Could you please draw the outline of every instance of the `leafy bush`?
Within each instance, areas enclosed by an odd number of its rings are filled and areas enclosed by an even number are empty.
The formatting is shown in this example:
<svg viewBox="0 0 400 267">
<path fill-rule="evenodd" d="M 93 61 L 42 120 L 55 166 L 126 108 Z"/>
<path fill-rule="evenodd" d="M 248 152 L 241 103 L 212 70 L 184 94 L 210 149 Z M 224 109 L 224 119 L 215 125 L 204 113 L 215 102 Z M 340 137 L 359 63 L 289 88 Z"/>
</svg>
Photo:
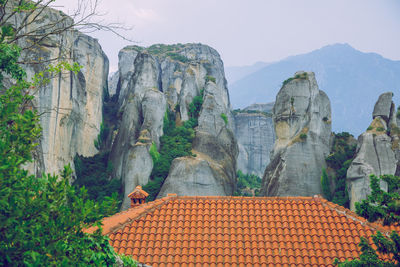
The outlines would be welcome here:
<svg viewBox="0 0 400 267">
<path fill-rule="evenodd" d="M 261 178 L 256 175 L 252 174 L 245 174 L 240 170 L 238 170 L 237 175 L 237 190 L 234 195 L 237 196 L 250 196 L 248 193 L 244 192 L 244 189 L 255 189 L 256 194 L 258 193 L 260 188 L 261 188 Z"/>
<path fill-rule="evenodd" d="M 158 161 L 159 161 L 160 155 L 161 154 L 157 151 L 157 147 L 155 143 L 153 141 L 152 144 L 149 150 L 149 154 L 151 155 L 153 162 L 153 164 Z"/>
<path fill-rule="evenodd" d="M 328 117 L 324 116 L 326 117 L 323 117 L 323 121 L 326 122 L 328 121 Z"/>
<path fill-rule="evenodd" d="M 113 167 L 111 162 L 109 160 L 109 153 L 102 152 L 97 154 L 92 157 L 86 157 L 78 155 L 75 156 L 74 161 L 76 175 L 76 179 L 73 184 L 78 188 L 85 187 L 87 191 L 89 199 L 99 202 L 103 201 L 107 197 L 112 196 L 115 192 L 118 200 L 122 200 L 123 194 L 121 180 L 112 178 Z"/>
<path fill-rule="evenodd" d="M 222 113 L 220 115 L 223 120 L 224 120 L 226 126 L 227 124 L 228 126 L 228 118 L 226 114 Z"/>
<path fill-rule="evenodd" d="M 371 195 L 368 195 L 366 200 L 364 200 L 360 203 L 356 202 L 356 210 L 357 214 L 366 218 L 371 222 L 382 220 L 384 225 L 400 225 L 400 196 L 397 192 L 400 184 L 400 178 L 392 175 L 386 175 L 379 178 L 374 175 L 370 175 L 370 181 Z M 361 254 L 359 259 L 347 260 L 345 262 L 341 262 L 337 259 L 335 259 L 334 265 L 345 266 L 398 266 L 400 259 L 400 237 L 398 233 L 393 230 L 388 238 L 378 231 L 375 235 L 372 235 L 372 239 L 375 245 L 376 250 L 371 246 L 366 238 L 362 237 L 359 246 L 361 249 Z M 389 185 L 388 193 L 381 190 L 379 183 L 381 179 L 387 181 Z M 387 258 L 387 260 L 382 260 L 382 258 Z M 377 252 L 381 254 L 378 256 Z"/>
<path fill-rule="evenodd" d="M 346 132 L 335 134 L 332 154 L 329 155 L 326 159 L 327 166 L 335 173 L 335 177 L 330 177 L 328 176 L 330 180 L 334 179 L 335 183 L 335 188 L 332 195 L 332 202 L 345 207 L 349 207 L 349 198 L 346 186 L 346 179 L 347 171 L 355 155 L 356 145 L 348 145 L 349 141 L 352 136 Z"/>
<path fill-rule="evenodd" d="M 321 180 L 321 184 L 323 195 L 326 199 L 330 201 L 332 200 L 332 196 L 331 191 L 329 177 L 327 174 L 325 167 L 322 171 Z"/>
<path fill-rule="evenodd" d="M 305 133 L 301 133 L 299 137 L 300 137 L 301 140 L 306 140 L 307 138 L 307 134 Z"/>
<path fill-rule="evenodd" d="M 77 189 L 69 184 L 72 170 L 67 165 L 59 177 L 55 175 L 43 174 L 40 178 L 30 174 L 24 168 L 32 159 L 32 153 L 37 145 L 41 132 L 38 113 L 25 106 L 34 98 L 29 93 L 29 88 L 36 88 L 47 74 L 61 73 L 62 68 L 54 67 L 51 73 L 42 73 L 35 75 L 36 82 L 30 83 L 24 80 L 26 76 L 24 70 L 17 64 L 20 49 L 15 45 L 3 43 L 7 26 L 3 26 L 0 36 L 0 87 L 3 91 L 0 95 L 0 214 L 0 266 L 112 266 L 116 260 L 116 255 L 109 243 L 109 239 L 101 234 L 101 229 L 92 234 L 83 233 L 83 228 L 116 210 L 117 202 L 115 198 L 104 198 L 102 202 L 96 202 L 89 199 L 85 188 Z M 2 83 L 2 75 L 7 73 L 15 79 L 16 85 L 6 89 Z M 75 71 L 74 67 L 67 67 L 68 71 Z M 69 65 L 63 62 L 63 66 Z"/>
<path fill-rule="evenodd" d="M 380 132 L 386 131 L 385 130 L 385 129 L 381 127 L 377 127 L 376 130 Z"/>
<path fill-rule="evenodd" d="M 371 126 L 370 125 L 367 129 L 367 131 L 373 130 L 373 127 Z"/>
</svg>

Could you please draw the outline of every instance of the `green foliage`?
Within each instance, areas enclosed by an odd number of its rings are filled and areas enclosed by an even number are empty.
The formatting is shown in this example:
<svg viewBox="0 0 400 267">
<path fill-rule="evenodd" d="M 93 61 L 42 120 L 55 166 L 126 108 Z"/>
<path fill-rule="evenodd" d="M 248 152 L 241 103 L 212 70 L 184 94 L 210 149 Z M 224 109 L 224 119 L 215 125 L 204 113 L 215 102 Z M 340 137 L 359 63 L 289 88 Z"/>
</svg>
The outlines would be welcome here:
<svg viewBox="0 0 400 267">
<path fill-rule="evenodd" d="M 371 126 L 370 125 L 367 129 L 367 131 L 372 130 L 373 130 L 373 127 Z"/>
<path fill-rule="evenodd" d="M 24 168 L 32 159 L 32 153 L 37 145 L 41 134 L 38 113 L 32 109 L 31 102 L 33 98 L 30 90 L 49 82 L 53 75 L 57 75 L 63 71 L 76 72 L 80 67 L 76 64 L 71 65 L 65 62 L 61 62 L 56 65 L 49 65 L 46 70 L 35 74 L 31 83 L 25 80 L 25 72 L 18 64 L 20 49 L 17 45 L 6 43 L 7 37 L 12 37 L 14 33 L 12 27 L 3 23 L 0 30 L 0 187 L 0 266 L 112 266 L 116 260 L 116 255 L 109 243 L 109 239 L 101 234 L 101 229 L 92 234 L 86 234 L 82 230 L 94 222 L 99 227 L 98 221 L 106 215 L 114 211 L 117 204 L 116 198 L 105 197 L 101 203 L 88 199 L 87 190 L 83 187 L 79 189 L 70 185 L 71 171 L 69 166 L 65 167 L 60 176 L 44 174 L 39 178 L 29 174 Z M 36 8 L 33 1 L 17 1 L 14 11 L 18 14 L 25 11 L 29 12 Z M 15 85 L 5 88 L 3 84 L 3 79 L 5 74 L 15 79 Z M 5 0 L 0 0 L 1 5 L 5 4 Z"/>
<path fill-rule="evenodd" d="M 293 77 L 287 78 L 289 79 L 284 80 L 282 86 L 284 86 L 285 85 L 293 80 L 298 79 L 307 79 L 308 77 L 308 75 L 305 71 L 304 73 L 298 74 Z"/>
<path fill-rule="evenodd" d="M 400 218 L 399 214 L 400 208 L 399 204 L 400 196 L 397 192 L 400 184 L 400 178 L 392 175 L 385 175 L 379 178 L 374 175 L 370 175 L 370 185 L 372 192 L 367 198 L 360 203 L 356 203 L 356 213 L 366 218 L 371 222 L 383 219 L 383 223 L 386 225 L 400 225 Z M 398 266 L 400 263 L 400 237 L 398 233 L 393 230 L 388 238 L 378 231 L 375 235 L 372 235 L 372 240 L 377 248 L 376 252 L 371 246 L 366 238 L 362 237 L 359 246 L 361 249 L 360 259 L 348 260 L 341 262 L 336 258 L 334 264 L 341 266 Z M 388 193 L 381 190 L 379 183 L 381 179 L 387 181 L 389 185 Z M 389 260 L 385 261 L 380 259 L 377 252 L 381 255 L 387 255 Z"/>
<path fill-rule="evenodd" d="M 355 155 L 356 145 L 350 145 L 349 143 L 352 136 L 346 132 L 335 134 L 335 136 L 332 153 L 326 158 L 327 166 L 335 173 L 335 177 L 329 177 L 330 181 L 334 180 L 335 188 L 332 195 L 332 202 L 340 205 L 345 207 L 349 207 L 349 198 L 346 186 L 346 177 L 347 171 Z"/>
<path fill-rule="evenodd" d="M 321 184 L 323 195 L 326 199 L 330 201 L 332 200 L 332 196 L 331 192 L 329 176 L 328 176 L 325 168 L 323 168 L 321 178 Z"/>
<path fill-rule="evenodd" d="M 169 57 L 173 60 L 179 61 L 185 63 L 189 62 L 190 60 L 185 56 L 179 53 L 180 52 L 181 52 L 184 47 L 184 45 L 180 44 L 170 45 L 160 44 L 156 44 L 151 46 L 146 49 L 149 53 L 158 56 L 162 56 L 164 55 Z"/>
<path fill-rule="evenodd" d="M 94 146 L 99 150 L 104 148 L 106 143 L 106 141 L 110 131 L 109 127 L 102 122 L 100 126 L 100 131 L 97 137 L 98 138 L 94 140 Z"/>
<path fill-rule="evenodd" d="M 212 76 L 208 75 L 207 75 L 205 79 L 206 81 L 206 83 L 210 81 L 214 83 L 216 82 L 216 78 Z"/>
<path fill-rule="evenodd" d="M 113 168 L 112 164 L 109 160 L 109 153 L 102 152 L 97 154 L 92 157 L 84 157 L 79 155 L 75 155 L 74 162 L 76 174 L 76 179 L 73 184 L 78 188 L 85 187 L 88 194 L 88 198 L 97 202 L 101 202 L 108 197 L 112 196 L 119 200 L 122 200 L 122 187 L 120 179 L 113 179 L 112 176 Z M 108 215 L 114 214 L 117 211 L 118 205 L 115 210 L 111 211 Z"/>
<path fill-rule="evenodd" d="M 93 234 L 86 234 L 81 230 L 88 224 L 99 220 L 116 208 L 117 202 L 115 198 L 105 198 L 103 202 L 99 203 L 89 200 L 85 187 L 78 190 L 69 184 L 71 172 L 70 168 L 66 166 L 60 177 L 53 175 L 44 175 L 40 177 L 30 176 L 23 166 L 32 160 L 32 153 L 36 145 L 41 132 L 38 114 L 29 108 L 29 103 L 33 98 L 27 90 L 40 84 L 40 77 L 44 77 L 44 72 L 36 75 L 32 84 L 24 81 L 24 71 L 16 63 L 18 53 L 14 53 L 13 58 L 2 57 L 3 63 L 8 60 L 12 68 L 1 66 L 1 73 L 7 73 L 16 79 L 16 85 L 5 89 L 0 96 L 0 205 L 1 212 L 0 217 L 0 265 L 11 266 L 47 266 L 92 265 L 96 266 L 111 265 L 115 262 L 116 255 L 107 238 L 98 231 Z M 7 49 L 15 49 L 12 44 Z M 72 65 L 68 70 L 74 70 Z"/>
<path fill-rule="evenodd" d="M 164 118 L 164 124 L 163 128 L 164 134 L 160 139 L 160 151 L 158 152 L 158 156 L 153 157 L 152 152 L 149 153 L 152 155 L 154 165 L 149 182 L 143 186 L 143 190 L 149 193 L 147 200 L 150 201 L 154 200 L 157 196 L 165 179 L 168 175 L 172 161 L 177 157 L 194 156 L 191 151 L 192 149 L 192 143 L 194 136 L 193 124 L 186 124 L 183 126 L 176 127 L 175 122 L 175 114 L 171 111 L 168 110 Z M 199 111 L 193 110 L 193 114 L 198 114 Z M 152 149 L 156 151 L 156 146 Z M 193 106 L 197 106 L 194 103 Z"/>
<path fill-rule="evenodd" d="M 169 53 L 165 54 L 173 60 L 179 61 L 183 63 L 186 63 L 190 61 L 186 56 L 176 53 L 172 52 L 167 52 Z"/>
<path fill-rule="evenodd" d="M 400 105 L 397 109 L 396 117 L 399 119 L 400 119 Z"/>
<path fill-rule="evenodd" d="M 326 117 L 323 117 L 323 121 L 326 122 L 329 120 L 328 117 L 324 116 Z"/>
<path fill-rule="evenodd" d="M 384 175 L 379 178 L 374 175 L 370 175 L 370 186 L 372 191 L 368 198 L 360 203 L 355 203 L 357 214 L 366 218 L 371 222 L 373 222 L 379 219 L 383 219 L 384 225 L 399 224 L 400 220 L 400 196 L 398 192 L 400 182 L 400 178 L 392 175 Z M 380 185 L 380 180 L 388 181 L 388 192 L 381 190 Z"/>
<path fill-rule="evenodd" d="M 261 187 L 261 178 L 256 175 L 252 174 L 245 174 L 240 170 L 238 170 L 237 175 L 237 190 L 234 195 L 237 196 L 252 196 L 245 192 L 245 189 L 251 189 L 255 190 L 256 195 L 258 194 Z"/>
<path fill-rule="evenodd" d="M 306 140 L 307 138 L 307 134 L 305 133 L 301 133 L 299 137 L 300 137 L 301 140 Z"/>
<path fill-rule="evenodd" d="M 204 90 L 201 90 L 200 94 L 199 96 L 195 96 L 192 101 L 189 105 L 189 108 L 188 112 L 189 114 L 189 118 L 188 122 L 185 122 L 185 127 L 188 128 L 193 128 L 197 126 L 198 124 L 198 118 L 200 114 L 201 109 L 203 102 L 203 98 Z"/>
<path fill-rule="evenodd" d="M 385 131 L 385 129 L 381 127 L 377 127 L 376 130 L 381 132 Z"/>
<path fill-rule="evenodd" d="M 161 154 L 157 151 L 157 147 L 155 143 L 153 141 L 152 144 L 149 150 L 149 152 L 152 158 L 153 162 L 154 163 L 158 161 L 159 161 L 160 155 Z"/>
<path fill-rule="evenodd" d="M 228 118 L 226 114 L 222 113 L 220 115 L 223 120 L 224 120 L 226 126 L 227 124 L 228 126 Z"/>
</svg>

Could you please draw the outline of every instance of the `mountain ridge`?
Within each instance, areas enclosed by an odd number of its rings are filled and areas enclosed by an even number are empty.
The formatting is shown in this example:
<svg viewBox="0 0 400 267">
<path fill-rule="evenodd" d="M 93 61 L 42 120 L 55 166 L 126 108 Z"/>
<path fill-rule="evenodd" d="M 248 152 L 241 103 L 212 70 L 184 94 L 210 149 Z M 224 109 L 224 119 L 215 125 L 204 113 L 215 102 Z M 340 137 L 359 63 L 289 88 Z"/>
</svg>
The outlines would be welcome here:
<svg viewBox="0 0 400 267">
<path fill-rule="evenodd" d="M 334 44 L 320 48 L 309 53 L 287 57 L 281 61 L 268 65 L 230 85 L 229 89 L 233 108 L 242 108 L 256 102 L 269 102 L 273 101 L 284 80 L 295 72 L 301 70 L 314 71 L 320 88 L 326 91 L 332 102 L 333 130 L 337 132 L 346 131 L 358 135 L 368 127 L 375 96 L 388 91 L 397 91 L 400 86 L 400 61 L 387 59 L 376 53 L 366 53 L 359 51 L 347 44 Z M 399 96 L 395 93 L 394 102 L 400 102 Z M 353 104 L 352 100 L 358 100 Z"/>
</svg>

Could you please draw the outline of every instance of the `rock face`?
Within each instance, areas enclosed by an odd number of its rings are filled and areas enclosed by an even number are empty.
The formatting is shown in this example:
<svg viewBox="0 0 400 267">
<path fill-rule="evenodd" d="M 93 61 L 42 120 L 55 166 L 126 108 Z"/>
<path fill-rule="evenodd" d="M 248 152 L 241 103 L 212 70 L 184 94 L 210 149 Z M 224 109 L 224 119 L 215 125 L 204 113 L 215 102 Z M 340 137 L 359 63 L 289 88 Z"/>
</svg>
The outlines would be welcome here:
<svg viewBox="0 0 400 267">
<path fill-rule="evenodd" d="M 56 76 L 51 82 L 37 90 L 33 104 L 41 115 L 40 122 L 43 130 L 41 141 L 34 156 L 35 162 L 27 168 L 32 172 L 40 175 L 44 172 L 57 173 L 68 163 L 73 164 L 74 155 L 92 156 L 98 152 L 94 145 L 94 141 L 97 137 L 102 119 L 103 91 L 107 90 L 108 60 L 97 40 L 75 30 L 69 30 L 60 34 L 50 35 L 45 38 L 36 46 L 25 51 L 21 56 L 24 62 L 34 62 L 40 59 L 46 62 L 53 59 L 60 59 L 50 62 L 54 65 L 61 60 L 79 63 L 82 68 L 77 74 L 71 73 L 62 73 Z M 59 11 L 48 8 L 24 31 L 35 29 L 58 22 L 59 27 L 67 27 L 73 23 L 71 19 Z M 38 72 L 44 70 L 44 64 L 26 64 L 26 70 L 29 78 Z M 20 40 L 18 44 L 22 47 L 27 47 L 31 46 L 31 41 L 25 38 Z M 17 16 L 13 20 L 16 25 L 20 25 L 22 18 Z"/>
<path fill-rule="evenodd" d="M 395 107 L 392 99 L 393 93 L 389 92 L 381 95 L 375 105 L 373 113 L 373 120 L 367 131 L 360 135 L 358 139 L 358 143 L 356 152 L 356 156 L 349 168 L 347 174 L 347 187 L 349 192 L 350 202 L 350 208 L 355 211 L 355 203 L 365 199 L 367 195 L 371 193 L 369 175 L 374 174 L 378 176 L 385 174 L 395 175 L 398 172 L 400 160 L 399 145 L 400 128 L 396 121 Z M 382 181 L 381 186 L 383 190 L 387 190 L 387 184 Z"/>
<path fill-rule="evenodd" d="M 235 120 L 235 135 L 237 139 L 239 148 L 239 153 L 237 163 L 237 169 L 242 171 L 243 173 L 254 174 L 262 177 L 263 174 L 266 167 L 270 161 L 270 153 L 273 148 L 275 140 L 275 134 L 271 110 L 260 104 L 256 104 L 246 108 L 244 110 L 235 112 L 234 118 Z"/>
<path fill-rule="evenodd" d="M 271 154 L 271 161 L 265 170 L 262 182 L 261 194 L 265 196 L 311 196 L 317 194 L 321 194 L 320 180 L 322 168 L 326 166 L 325 158 L 329 153 L 329 148 L 331 132 L 331 111 L 329 97 L 319 89 L 313 72 L 296 72 L 295 77 L 286 81 L 280 90 L 277 96 L 273 111 L 273 115 L 276 137 L 274 148 Z"/>
<path fill-rule="evenodd" d="M 159 149 L 160 143 L 159 139 L 163 134 L 163 120 L 167 109 L 175 113 L 178 125 L 189 119 L 189 106 L 195 96 L 203 95 L 203 102 L 198 120 L 198 125 L 195 129 L 195 136 L 192 146 L 195 157 L 187 157 L 177 158 L 173 161 L 168 175 L 162 187 L 158 197 L 162 197 L 169 193 L 176 193 L 180 195 L 232 195 L 236 185 L 235 169 L 236 171 L 237 144 L 233 132 L 233 118 L 230 111 L 230 103 L 221 59 L 215 50 L 207 46 L 199 44 L 172 45 L 154 45 L 148 48 L 133 46 L 126 47 L 119 53 L 119 79 L 117 88 L 118 100 L 122 117 L 117 135 L 113 144 L 111 155 L 115 169 L 115 176 L 121 178 L 125 186 L 125 196 L 129 193 L 138 185 L 144 185 L 148 182 L 153 165 L 149 150 L 153 142 Z M 122 208 L 126 209 L 129 205 L 128 199 L 125 197 Z"/>
</svg>

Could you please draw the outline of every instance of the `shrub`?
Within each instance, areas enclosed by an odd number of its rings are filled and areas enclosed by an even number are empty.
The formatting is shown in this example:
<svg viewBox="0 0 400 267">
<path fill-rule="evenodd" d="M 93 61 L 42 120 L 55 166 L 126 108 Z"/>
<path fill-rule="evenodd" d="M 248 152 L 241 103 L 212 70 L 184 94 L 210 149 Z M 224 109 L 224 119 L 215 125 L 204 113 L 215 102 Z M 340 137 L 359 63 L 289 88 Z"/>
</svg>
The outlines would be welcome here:
<svg viewBox="0 0 400 267">
<path fill-rule="evenodd" d="M 157 147 L 155 143 L 153 141 L 152 144 L 149 150 L 149 154 L 151 155 L 153 162 L 153 164 L 158 161 L 160 157 L 160 153 L 157 151 Z"/>
<path fill-rule="evenodd" d="M 380 132 L 382 132 L 386 130 L 382 127 L 377 127 L 376 130 Z"/>
<path fill-rule="evenodd" d="M 237 175 L 237 190 L 234 194 L 234 196 L 251 196 L 247 193 L 243 192 L 243 189 L 254 189 L 257 193 L 261 187 L 261 178 L 256 175 L 252 174 L 245 174 L 240 170 L 238 170 Z"/>
<path fill-rule="evenodd" d="M 373 127 L 371 126 L 370 125 L 367 129 L 367 131 L 373 130 Z"/>
<path fill-rule="evenodd" d="M 330 201 L 332 200 L 332 196 L 330 186 L 329 176 L 328 176 L 325 167 L 322 171 L 321 180 L 321 184 L 323 195 L 326 199 Z"/>
<path fill-rule="evenodd" d="M 335 177 L 328 176 L 329 180 L 335 179 L 335 187 L 332 194 L 332 202 L 345 207 L 349 207 L 349 198 L 346 186 L 346 179 L 347 171 L 352 161 L 355 154 L 356 145 L 349 146 L 348 141 L 352 136 L 347 132 L 335 134 L 332 152 L 326 159 L 327 166 L 333 171 L 335 172 Z"/>
<path fill-rule="evenodd" d="M 323 117 L 323 121 L 326 122 L 328 121 L 328 117 L 324 116 L 326 117 Z"/>
<path fill-rule="evenodd" d="M 228 118 L 226 114 L 222 113 L 220 114 L 222 115 L 220 115 L 223 120 L 225 123 L 226 126 L 228 123 Z"/>
<path fill-rule="evenodd" d="M 300 139 L 304 141 L 305 140 L 307 139 L 307 134 L 305 133 L 301 133 L 299 137 L 300 137 Z"/>
</svg>

